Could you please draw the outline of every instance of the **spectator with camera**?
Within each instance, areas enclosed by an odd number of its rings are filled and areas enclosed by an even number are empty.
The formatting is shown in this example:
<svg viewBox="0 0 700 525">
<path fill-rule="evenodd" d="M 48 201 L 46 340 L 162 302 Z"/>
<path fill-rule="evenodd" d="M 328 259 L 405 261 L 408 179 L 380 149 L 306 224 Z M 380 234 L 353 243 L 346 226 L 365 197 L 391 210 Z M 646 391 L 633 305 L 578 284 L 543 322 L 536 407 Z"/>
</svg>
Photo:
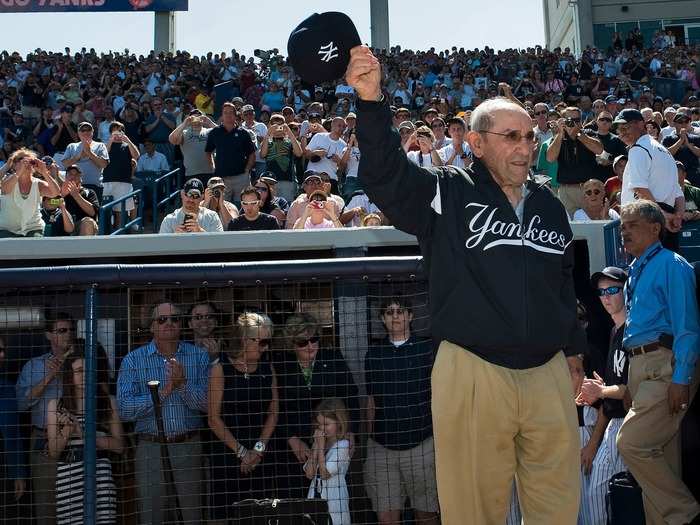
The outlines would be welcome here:
<svg viewBox="0 0 700 525">
<path fill-rule="evenodd" d="M 286 219 L 286 210 L 288 210 L 290 205 L 285 198 L 276 196 L 276 180 L 271 172 L 266 172 L 256 181 L 253 187 L 259 192 L 261 197 L 260 208 L 261 212 L 274 216 L 277 220 L 281 227 L 283 227 Z"/>
<path fill-rule="evenodd" d="M 463 168 L 467 167 L 471 162 L 471 151 L 469 145 L 465 139 L 467 128 L 466 124 L 462 118 L 454 117 L 447 121 L 448 129 L 451 139 L 451 143 L 438 151 L 438 154 L 441 160 L 441 165 L 451 165 Z"/>
<path fill-rule="evenodd" d="M 296 164 L 295 159 L 301 157 L 303 153 L 301 146 L 289 126 L 281 115 L 273 115 L 270 120 L 266 134 L 261 143 L 260 156 L 265 162 L 265 171 L 258 173 L 259 176 L 266 172 L 272 172 L 277 182 L 277 194 L 291 202 L 296 196 Z"/>
<path fill-rule="evenodd" d="M 5 165 L 0 169 L 0 173 L 3 177 L 0 183 L 0 238 L 15 237 L 43 237 L 45 225 L 40 212 L 42 197 L 57 198 L 61 190 L 55 180 L 50 174 L 48 168 L 45 163 L 37 158 L 35 153 L 27 149 L 20 149 L 12 154 Z"/>
<path fill-rule="evenodd" d="M 160 227 L 159 233 L 187 233 L 220 232 L 224 230 L 219 215 L 201 204 L 204 198 L 204 187 L 201 182 L 195 178 L 191 178 L 185 182 L 180 194 L 182 202 L 182 207 L 167 215 L 163 220 Z"/>
<path fill-rule="evenodd" d="M 571 217 L 575 211 L 583 207 L 583 196 L 582 183 L 589 179 L 596 166 L 595 156 L 603 153 L 603 147 L 600 141 L 582 129 L 581 112 L 578 107 L 567 107 L 564 113 L 564 117 L 558 121 L 553 129 L 554 137 L 547 151 L 546 158 L 548 162 L 558 161 L 558 169 L 559 197 Z"/>
<path fill-rule="evenodd" d="M 93 140 L 93 134 L 94 130 L 91 123 L 85 121 L 78 124 L 78 134 L 79 142 L 70 143 L 65 151 L 63 158 L 61 162 L 66 169 L 75 165 L 79 167 L 82 174 L 82 183 L 85 187 L 94 191 L 97 195 L 99 202 L 102 198 L 103 188 L 103 171 L 109 163 L 109 157 L 107 148 L 105 144 Z"/>
<path fill-rule="evenodd" d="M 106 145 L 110 161 L 103 173 L 103 196 L 116 200 L 133 192 L 132 178 L 140 155 L 138 148 L 124 132 L 124 125 L 114 120 L 109 126 L 109 138 Z M 125 203 L 125 211 L 129 214 L 129 218 L 133 220 L 136 216 L 136 209 L 134 199 L 130 197 Z M 117 207 L 114 211 L 116 225 L 121 225 L 121 208 Z"/>
<path fill-rule="evenodd" d="M 222 225 L 228 225 L 230 221 L 239 216 L 239 210 L 234 204 L 224 199 L 225 185 L 222 179 L 218 177 L 211 177 L 207 184 L 201 205 L 211 210 L 216 212 L 219 216 Z"/>
<path fill-rule="evenodd" d="M 327 206 L 328 197 L 323 191 L 317 190 L 310 195 L 308 204 L 305 208 L 301 217 L 294 222 L 293 229 L 314 229 L 337 228 L 342 228 L 343 226 L 340 222 L 332 206 Z"/>
<path fill-rule="evenodd" d="M 309 142 L 306 148 L 305 155 L 309 160 L 307 169 L 317 172 L 325 172 L 330 176 L 332 189 L 333 193 L 338 194 L 338 169 L 341 164 L 343 152 L 348 145 L 341 137 L 345 129 L 345 120 L 341 117 L 334 117 L 331 122 L 331 132 L 317 132 Z"/>
<path fill-rule="evenodd" d="M 291 205 L 287 214 L 285 228 L 292 229 L 299 218 L 303 215 L 311 194 L 319 190 L 323 191 L 333 204 L 335 214 L 338 215 L 345 208 L 345 203 L 341 196 L 330 194 L 330 178 L 327 173 L 321 174 L 307 169 L 302 186 L 304 191 Z"/>
<path fill-rule="evenodd" d="M 278 221 L 274 216 L 260 212 L 261 202 L 261 194 L 253 185 L 243 189 L 240 196 L 241 201 L 242 214 L 228 223 L 227 231 L 275 230 L 280 228 Z"/>
<path fill-rule="evenodd" d="M 411 142 L 418 145 L 419 150 L 411 150 L 407 152 L 407 156 L 408 160 L 420 166 L 430 167 L 442 165 L 442 160 L 438 151 L 435 147 L 435 136 L 429 127 L 425 126 L 420 126 L 415 132 L 411 138 Z"/>
<path fill-rule="evenodd" d="M 65 206 L 65 201 L 62 197 L 54 198 L 42 197 L 41 217 L 45 224 L 44 232 L 44 236 L 49 237 L 61 237 L 73 234 L 75 227 L 72 216 L 67 210 Z"/>
<path fill-rule="evenodd" d="M 172 144 L 181 148 L 186 177 L 196 177 L 206 186 L 213 172 L 205 149 L 209 132 L 217 125 L 195 108 L 170 134 L 168 140 Z"/>
<path fill-rule="evenodd" d="M 250 184 L 250 172 L 255 164 L 255 146 L 248 132 L 239 128 L 239 118 L 236 106 L 228 102 L 223 104 L 222 109 L 221 124 L 211 130 L 208 136 L 205 151 L 209 158 L 210 165 L 214 171 L 215 175 L 222 178 L 226 186 L 224 196 L 226 200 L 233 201 L 239 197 L 242 190 Z"/>
<path fill-rule="evenodd" d="M 77 142 L 79 141 L 77 125 L 72 122 L 72 107 L 66 105 L 61 108 L 57 124 L 54 129 L 54 132 L 50 140 L 51 143 L 57 152 L 63 153 L 71 143 Z"/>
</svg>

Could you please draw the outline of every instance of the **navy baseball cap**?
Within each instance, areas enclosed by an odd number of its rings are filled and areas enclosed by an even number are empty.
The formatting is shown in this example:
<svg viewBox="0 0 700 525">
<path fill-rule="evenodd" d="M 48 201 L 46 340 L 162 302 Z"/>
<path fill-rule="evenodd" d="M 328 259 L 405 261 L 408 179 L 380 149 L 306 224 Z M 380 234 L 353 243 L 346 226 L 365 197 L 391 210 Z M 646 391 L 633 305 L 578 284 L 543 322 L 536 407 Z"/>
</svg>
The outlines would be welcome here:
<svg viewBox="0 0 700 525">
<path fill-rule="evenodd" d="M 605 98 L 605 102 L 608 103 L 618 103 L 618 98 L 613 95 L 609 95 Z"/>
<path fill-rule="evenodd" d="M 200 198 L 204 193 L 204 188 L 203 184 L 200 180 L 195 178 L 191 178 L 185 182 L 184 187 L 183 185 L 183 190 L 188 197 L 190 193 L 195 191 L 199 192 Z"/>
<path fill-rule="evenodd" d="M 617 267 L 612 266 L 610 267 L 605 267 L 602 271 L 596 272 L 591 276 L 591 283 L 594 288 L 597 288 L 599 280 L 603 278 L 607 278 L 624 284 L 627 280 L 628 276 L 626 271 L 622 269 Z"/>
<path fill-rule="evenodd" d="M 315 13 L 299 24 L 292 32 L 288 41 L 288 52 L 289 60 L 295 72 L 306 82 L 310 84 L 320 84 L 336 80 L 344 76 L 350 59 L 350 49 L 362 44 L 356 28 L 352 21 L 346 14 L 338 12 L 326 12 L 321 14 Z"/>
<path fill-rule="evenodd" d="M 643 122 L 645 121 L 643 116 L 639 110 L 631 108 L 629 108 L 621 111 L 616 117 L 613 123 L 615 125 L 621 124 L 625 124 L 631 122 Z"/>
</svg>

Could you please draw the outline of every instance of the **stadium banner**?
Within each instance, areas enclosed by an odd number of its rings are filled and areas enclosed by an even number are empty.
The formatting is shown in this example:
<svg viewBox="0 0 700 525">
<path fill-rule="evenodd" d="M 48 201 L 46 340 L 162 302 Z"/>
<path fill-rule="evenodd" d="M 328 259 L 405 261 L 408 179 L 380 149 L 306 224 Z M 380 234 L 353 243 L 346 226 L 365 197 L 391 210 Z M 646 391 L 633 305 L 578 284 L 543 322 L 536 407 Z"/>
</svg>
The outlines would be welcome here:
<svg viewBox="0 0 700 525">
<path fill-rule="evenodd" d="M 128 12 L 151 11 L 188 11 L 188 0 L 0 0 L 0 13 L 57 12 Z"/>
</svg>

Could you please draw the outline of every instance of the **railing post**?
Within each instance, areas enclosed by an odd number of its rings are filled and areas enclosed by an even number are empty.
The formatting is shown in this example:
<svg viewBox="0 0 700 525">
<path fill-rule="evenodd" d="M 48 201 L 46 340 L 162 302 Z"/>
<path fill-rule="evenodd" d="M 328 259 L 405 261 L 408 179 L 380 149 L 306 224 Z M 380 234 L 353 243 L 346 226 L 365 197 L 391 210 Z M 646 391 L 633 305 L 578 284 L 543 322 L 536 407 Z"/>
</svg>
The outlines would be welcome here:
<svg viewBox="0 0 700 525">
<path fill-rule="evenodd" d="M 83 523 L 87 525 L 94 525 L 96 521 L 96 467 L 97 455 L 96 451 L 97 387 L 97 294 L 96 285 L 92 285 L 86 292 L 85 301 L 85 358 L 84 371 L 85 395 L 84 450 L 84 502 Z"/>
</svg>

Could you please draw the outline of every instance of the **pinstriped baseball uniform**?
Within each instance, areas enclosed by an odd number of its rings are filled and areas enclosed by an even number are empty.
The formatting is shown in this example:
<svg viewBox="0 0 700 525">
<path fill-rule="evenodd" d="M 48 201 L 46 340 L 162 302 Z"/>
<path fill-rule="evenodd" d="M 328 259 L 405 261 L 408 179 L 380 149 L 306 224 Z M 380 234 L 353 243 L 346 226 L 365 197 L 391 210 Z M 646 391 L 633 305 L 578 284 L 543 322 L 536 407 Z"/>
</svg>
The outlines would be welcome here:
<svg viewBox="0 0 700 525">
<path fill-rule="evenodd" d="M 613 475 L 626 469 L 622 459 L 617 450 L 616 441 L 617 434 L 627 413 L 621 400 L 609 399 L 603 399 L 603 409 L 605 416 L 610 419 L 600 446 L 594 459 L 587 492 L 582 500 L 582 505 L 587 525 L 607 525 L 607 511 L 605 498 L 609 480 Z M 629 364 L 627 356 L 622 347 L 622 341 L 624 325 L 617 330 L 613 329 L 604 378 L 606 385 L 613 385 L 626 384 Z"/>
</svg>

